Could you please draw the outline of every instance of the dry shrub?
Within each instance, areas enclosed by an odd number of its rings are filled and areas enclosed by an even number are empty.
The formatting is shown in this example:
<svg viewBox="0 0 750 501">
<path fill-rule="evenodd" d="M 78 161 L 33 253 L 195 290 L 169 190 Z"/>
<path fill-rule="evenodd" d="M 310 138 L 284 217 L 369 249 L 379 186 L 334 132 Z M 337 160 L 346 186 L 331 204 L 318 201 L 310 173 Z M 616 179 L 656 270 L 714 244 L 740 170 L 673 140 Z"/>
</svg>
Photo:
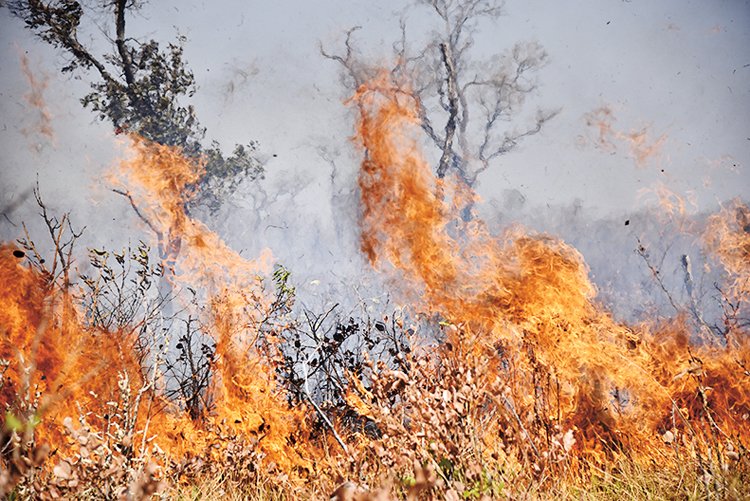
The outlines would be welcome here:
<svg viewBox="0 0 750 501">
<path fill-rule="evenodd" d="M 0 486 L 5 494 L 28 498 L 49 499 L 72 498 L 139 499 L 148 498 L 163 488 L 163 472 L 160 466 L 164 461 L 164 453 L 156 446 L 151 446 L 147 436 L 148 424 L 143 425 L 138 419 L 140 399 L 145 392 L 142 387 L 134 396 L 126 372 L 122 372 L 117 380 L 120 393 L 118 401 L 102 402 L 101 409 L 105 414 L 80 413 L 77 424 L 69 416 L 63 420 L 65 447 L 57 449 L 48 457 L 50 447 L 46 444 L 35 445 L 33 430 L 26 434 L 28 442 L 24 444 L 17 432 L 11 432 L 6 447 L 10 447 L 11 454 L 19 456 L 26 467 Z"/>
<path fill-rule="evenodd" d="M 361 475 L 372 478 L 391 478 L 407 496 L 414 497 L 420 493 L 449 496 L 452 491 L 463 498 L 485 495 L 500 496 L 511 484 L 515 492 L 519 485 L 530 486 L 543 482 L 550 474 L 563 472 L 575 440 L 570 430 L 555 429 L 551 434 L 540 433 L 532 413 L 524 412 L 516 406 L 510 385 L 511 373 L 498 372 L 496 362 L 488 357 L 462 353 L 449 344 L 408 358 L 405 371 L 388 369 L 383 363 L 370 363 L 371 371 L 366 383 L 353 377 L 351 390 L 347 398 L 349 405 L 376 423 L 379 437 L 375 438 L 360 436 L 358 450 Z"/>
<path fill-rule="evenodd" d="M 358 322 L 325 324 L 325 316 L 307 315 L 307 330 L 290 320 L 292 292 L 286 282 L 287 273 L 275 274 L 278 297 L 269 308 L 258 295 L 226 294 L 211 301 L 212 322 L 203 327 L 216 341 L 204 370 L 182 372 L 201 381 L 181 397 L 213 395 L 176 413 L 157 380 L 159 353 L 138 350 L 139 340 L 76 322 L 68 278 L 58 281 L 18 265 L 18 249 L 2 246 L 0 273 L 10 279 L 0 284 L 0 295 L 11 307 L 0 311 L 2 335 L 24 341 L 2 344 L 2 358 L 0 391 L 7 413 L 0 434 L 0 487 L 3 495 L 33 498 L 75 497 L 139 499 L 205 484 L 204 497 L 319 498 L 334 493 L 336 499 L 540 497 L 554 493 L 564 496 L 593 481 L 602 497 L 640 493 L 659 495 L 654 479 L 666 477 L 679 495 L 737 497 L 750 478 L 746 434 L 748 417 L 747 346 L 737 342 L 733 349 L 689 346 L 684 327 L 660 328 L 668 341 L 615 324 L 572 288 L 554 297 L 573 296 L 575 315 L 562 315 L 564 301 L 550 302 L 540 294 L 549 283 L 538 277 L 519 282 L 533 299 L 509 310 L 516 322 L 501 323 L 494 314 L 495 295 L 477 302 L 483 321 L 419 325 L 438 331 L 439 342 L 421 349 L 400 318 L 374 322 L 368 331 L 384 338 L 361 337 Z M 551 261 L 537 258 L 541 243 L 523 241 L 534 269 L 563 269 L 579 279 L 582 271 L 564 252 L 550 252 Z M 649 387 L 660 391 L 636 393 L 645 370 L 621 376 L 627 356 L 650 369 Z M 746 335 L 741 315 L 730 317 L 733 333 Z M 628 407 L 640 394 L 643 414 L 629 412 Z M 149 308 L 137 316 L 154 331 Z M 107 371 L 92 371 L 98 359 L 108 361 Z M 450 308 L 457 316 L 467 305 L 458 300 Z M 85 356 L 71 356 L 77 346 L 86 347 Z"/>
</svg>

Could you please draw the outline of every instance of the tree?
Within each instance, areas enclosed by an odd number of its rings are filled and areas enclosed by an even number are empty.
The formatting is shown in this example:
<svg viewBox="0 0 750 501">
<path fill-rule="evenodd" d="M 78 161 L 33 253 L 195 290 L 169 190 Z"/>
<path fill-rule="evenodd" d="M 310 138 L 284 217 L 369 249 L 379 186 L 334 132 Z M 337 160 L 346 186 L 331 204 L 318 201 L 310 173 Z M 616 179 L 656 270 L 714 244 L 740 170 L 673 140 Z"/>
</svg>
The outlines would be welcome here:
<svg viewBox="0 0 750 501">
<path fill-rule="evenodd" d="M 418 4 L 426 7 L 439 18 L 442 29 L 434 32 L 426 45 L 416 49 L 408 46 L 406 21 L 401 20 L 401 39 L 392 45 L 396 63 L 390 70 L 393 85 L 401 87 L 406 80 L 411 84 L 408 91 L 417 101 L 422 129 L 441 157 L 435 168 L 436 175 L 442 178 L 452 171 L 469 187 L 475 186 L 478 178 L 497 158 L 513 149 L 525 138 L 540 132 L 545 123 L 558 113 L 554 110 L 538 110 L 532 123 L 521 127 L 515 123 L 527 98 L 536 88 L 536 74 L 547 59 L 547 53 L 537 43 L 518 43 L 507 53 L 495 56 L 489 61 L 474 60 L 471 49 L 480 20 L 495 20 L 502 14 L 504 2 L 500 0 L 418 0 Z M 323 56 L 339 63 L 343 67 L 345 85 L 355 89 L 381 70 L 368 64 L 354 46 L 353 33 L 361 27 L 354 27 L 346 33 L 344 53 L 336 54 L 320 48 Z"/>
<path fill-rule="evenodd" d="M 158 144 L 180 147 L 187 156 L 202 160 L 205 164 L 205 173 L 195 187 L 198 194 L 189 202 L 193 206 L 203 205 L 214 211 L 219 208 L 223 196 L 232 192 L 243 179 L 263 176 L 263 166 L 253 156 L 257 144 L 236 145 L 231 155 L 225 157 L 216 141 L 204 147 L 206 129 L 200 125 L 192 105 L 182 102 L 194 95 L 196 89 L 194 75 L 183 59 L 184 36 L 164 48 L 154 39 L 142 42 L 126 35 L 126 20 L 129 14 L 140 9 L 144 3 L 139 0 L 102 0 L 97 7 L 88 7 L 76 0 L 16 0 L 9 3 L 10 10 L 39 38 L 67 54 L 69 59 L 61 71 L 90 77 L 91 91 L 80 100 L 82 104 L 96 113 L 101 120 L 110 122 L 117 133 L 129 131 Z M 80 40 L 79 31 L 83 18 L 97 13 L 104 14 L 111 22 L 101 30 L 102 40 L 91 41 L 88 45 Z M 110 45 L 111 51 L 98 55 L 93 48 L 100 44 Z"/>
</svg>

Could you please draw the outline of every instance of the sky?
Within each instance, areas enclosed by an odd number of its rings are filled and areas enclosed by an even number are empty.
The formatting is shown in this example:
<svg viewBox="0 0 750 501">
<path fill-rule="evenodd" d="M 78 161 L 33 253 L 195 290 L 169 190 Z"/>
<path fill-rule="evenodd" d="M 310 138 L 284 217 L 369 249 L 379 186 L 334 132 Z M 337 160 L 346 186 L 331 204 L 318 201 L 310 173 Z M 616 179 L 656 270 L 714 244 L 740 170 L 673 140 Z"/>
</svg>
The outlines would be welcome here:
<svg viewBox="0 0 750 501">
<path fill-rule="evenodd" d="M 499 54 L 521 41 L 539 42 L 550 57 L 538 76 L 539 86 L 528 105 L 561 111 L 539 134 L 524 141 L 516 150 L 499 158 L 479 179 L 480 212 L 489 218 L 512 206 L 536 217 L 559 213 L 559 207 L 581 206 L 596 217 L 614 217 L 636 211 L 656 202 L 655 190 L 662 186 L 685 198 L 693 211 L 716 211 L 722 202 L 750 194 L 750 52 L 750 2 L 738 0 L 629 0 L 511 1 L 506 2 L 504 17 L 478 24 L 473 50 L 478 59 Z M 147 3 L 128 25 L 135 36 L 170 41 L 178 34 L 186 35 L 185 57 L 196 76 L 198 91 L 193 101 L 208 136 L 229 148 L 236 142 L 258 141 L 268 175 L 260 186 L 267 198 L 257 197 L 258 184 L 245 184 L 208 223 L 236 249 L 250 255 L 267 246 L 283 261 L 319 274 L 334 273 L 340 263 L 356 261 L 356 176 L 359 154 L 353 146 L 353 112 L 344 104 L 349 92 L 341 83 L 339 66 L 320 56 L 319 45 L 334 52 L 342 47 L 344 31 L 358 25 L 356 43 L 372 61 L 389 61 L 391 44 L 399 36 L 399 19 L 406 19 L 408 37 L 417 46 L 436 25 L 430 9 L 407 2 L 385 1 L 163 1 Z M 74 219 L 86 225 L 89 245 L 121 247 L 124 234 L 137 235 L 137 222 L 125 200 L 112 192 L 103 174 L 119 159 L 123 146 L 110 129 L 77 102 L 87 89 L 86 81 L 59 73 L 66 58 L 32 36 L 4 7 L 0 12 L 0 208 L 22 199 L 37 178 L 46 201 L 57 211 L 71 211 Z M 34 207 L 28 199 L 0 222 L 2 240 L 17 238 L 21 222 L 33 219 Z M 30 104 L 29 78 L 35 78 L 45 113 Z"/>
</svg>

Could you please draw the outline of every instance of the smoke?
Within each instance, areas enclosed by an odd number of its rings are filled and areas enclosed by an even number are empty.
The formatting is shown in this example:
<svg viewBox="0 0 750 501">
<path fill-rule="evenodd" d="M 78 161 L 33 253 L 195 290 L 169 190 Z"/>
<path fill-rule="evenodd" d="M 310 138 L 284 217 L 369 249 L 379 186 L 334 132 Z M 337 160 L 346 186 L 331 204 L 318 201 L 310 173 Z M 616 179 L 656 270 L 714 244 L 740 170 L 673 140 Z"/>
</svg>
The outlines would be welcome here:
<svg viewBox="0 0 750 501">
<path fill-rule="evenodd" d="M 28 90 L 23 97 L 30 107 L 36 111 L 35 116 L 31 119 L 35 122 L 28 128 L 21 129 L 25 135 L 32 136 L 36 134 L 42 136 L 41 140 L 35 144 L 37 149 L 41 149 L 48 142 L 54 145 L 55 139 L 54 129 L 52 123 L 53 117 L 45 101 L 45 93 L 48 87 L 49 77 L 42 73 L 40 77 L 32 71 L 28 57 L 25 53 L 20 55 L 20 60 L 21 70 L 28 83 Z"/>
</svg>

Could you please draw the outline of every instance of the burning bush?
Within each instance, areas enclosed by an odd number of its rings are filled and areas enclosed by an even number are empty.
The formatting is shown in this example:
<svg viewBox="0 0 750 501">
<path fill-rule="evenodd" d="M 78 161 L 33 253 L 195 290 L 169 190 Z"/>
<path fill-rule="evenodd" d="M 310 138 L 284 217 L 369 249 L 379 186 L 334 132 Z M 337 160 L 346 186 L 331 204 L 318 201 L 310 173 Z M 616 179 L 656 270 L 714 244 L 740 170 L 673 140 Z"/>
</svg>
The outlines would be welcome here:
<svg viewBox="0 0 750 501">
<path fill-rule="evenodd" d="M 130 251 L 90 250 L 91 273 L 76 279 L 71 250 L 77 236 L 66 215 L 59 221 L 48 215 L 40 197 L 36 197 L 53 240 L 54 254 L 45 261 L 28 235 L 20 248 L 7 244 L 0 248 L 0 309 L 3 423 L 0 486 L 4 494 L 63 496 L 145 497 L 201 481 L 218 492 L 315 498 L 335 491 L 338 499 L 441 496 L 451 499 L 561 493 L 596 479 L 605 497 L 626 471 L 650 475 L 658 465 L 708 492 L 733 497 L 747 479 L 750 402 L 748 323 L 747 207 L 739 202 L 711 219 L 706 244 L 724 270 L 725 284 L 717 284 L 725 314 L 721 336 L 699 342 L 684 314 L 662 322 L 631 326 L 616 322 L 598 303 L 582 255 L 559 239 L 514 228 L 493 236 L 479 219 L 462 214 L 473 195 L 462 184 L 434 177 L 411 137 L 419 108 L 410 93 L 382 78 L 361 87 L 353 99 L 360 113 L 359 139 L 366 152 L 360 175 L 362 251 L 374 266 L 396 277 L 393 289 L 411 305 L 399 317 L 327 320 L 332 311 L 296 318 L 289 272 L 278 266 L 268 287 L 270 252 L 254 263 L 241 257 L 184 210 L 202 168 L 173 149 L 133 138 L 132 154 L 113 176 L 155 239 L 157 265 L 145 243 Z"/>
</svg>

